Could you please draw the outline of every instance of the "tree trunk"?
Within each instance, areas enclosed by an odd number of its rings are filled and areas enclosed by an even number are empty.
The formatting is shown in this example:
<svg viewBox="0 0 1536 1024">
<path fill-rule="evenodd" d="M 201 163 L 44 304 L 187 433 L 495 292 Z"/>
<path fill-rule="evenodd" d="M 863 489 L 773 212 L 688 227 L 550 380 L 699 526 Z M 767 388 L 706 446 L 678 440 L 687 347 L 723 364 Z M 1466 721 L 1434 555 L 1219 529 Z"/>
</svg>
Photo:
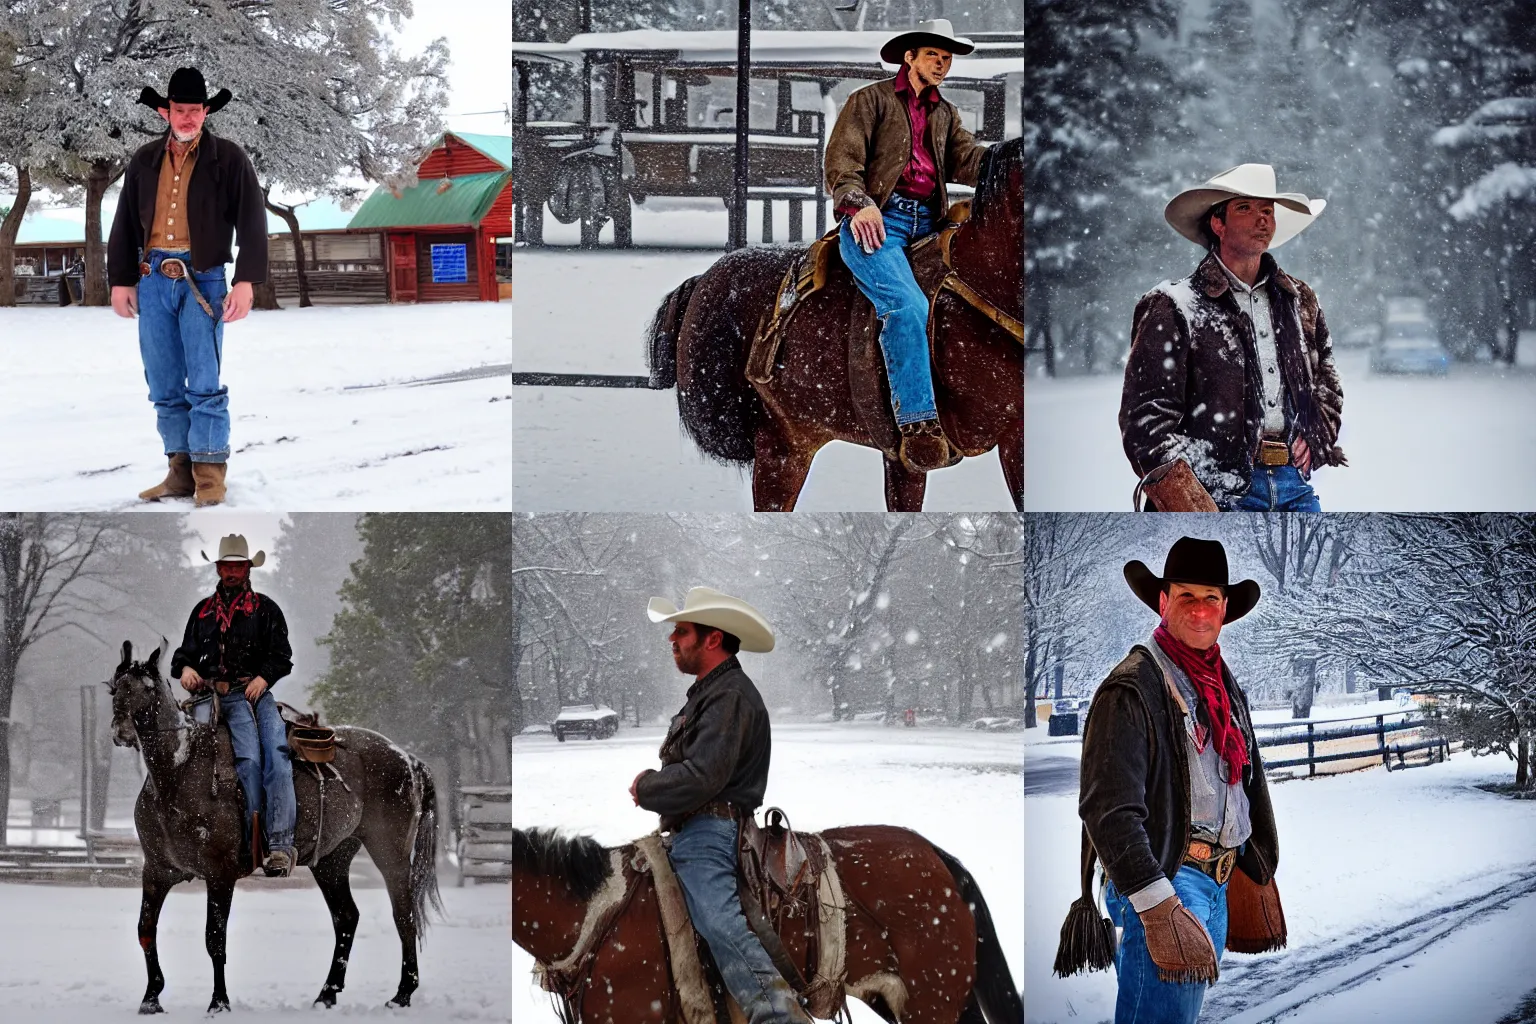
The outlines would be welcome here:
<svg viewBox="0 0 1536 1024">
<path fill-rule="evenodd" d="M 85 262 L 85 276 L 83 306 L 106 306 L 110 304 L 110 291 L 106 277 L 106 263 L 105 244 L 102 238 L 102 202 L 105 193 L 121 174 L 121 168 L 115 161 L 97 160 L 91 164 L 86 183 Z"/>
<path fill-rule="evenodd" d="M 307 277 L 307 266 L 303 247 L 302 234 L 296 212 L 296 207 L 277 204 L 268 199 L 265 207 L 283 219 L 288 228 L 294 252 L 300 309 L 313 305 L 310 295 Z"/>
<path fill-rule="evenodd" d="M 91 737 L 91 748 L 87 762 L 91 775 L 91 802 L 88 819 L 90 829 L 100 832 L 105 826 L 110 778 L 112 745 L 109 736 L 111 710 L 109 705 L 106 716 L 96 715 L 97 726 L 96 735 Z M 94 691 L 91 696 L 95 699 L 96 695 Z"/>
<path fill-rule="evenodd" d="M 26 599 L 22 582 L 24 545 L 21 512 L 0 512 L 0 605 L 3 609 L 3 616 L 0 620 L 0 848 L 7 844 L 7 828 L 11 783 L 10 729 L 12 704 L 25 622 Z"/>
<path fill-rule="evenodd" d="M 1530 759 L 1533 743 L 1536 743 L 1536 735 L 1531 730 L 1521 729 L 1517 737 L 1517 759 L 1515 785 L 1520 789 L 1531 788 L 1531 782 Z"/>
<path fill-rule="evenodd" d="M 14 307 L 16 303 L 14 268 L 15 258 L 15 244 L 29 201 L 32 188 L 29 167 L 17 166 L 17 196 L 14 204 L 0 224 L 0 307 Z"/>
<path fill-rule="evenodd" d="M 1310 717 L 1317 685 L 1317 659 L 1307 659 L 1304 663 L 1303 677 L 1301 683 L 1292 691 L 1292 701 L 1293 719 L 1304 719 Z"/>
<path fill-rule="evenodd" d="M 1036 644 L 1032 639 L 1029 644 L 1024 671 L 1025 691 L 1024 727 L 1028 729 L 1037 727 L 1037 720 L 1034 676 L 1037 658 Z"/>
</svg>

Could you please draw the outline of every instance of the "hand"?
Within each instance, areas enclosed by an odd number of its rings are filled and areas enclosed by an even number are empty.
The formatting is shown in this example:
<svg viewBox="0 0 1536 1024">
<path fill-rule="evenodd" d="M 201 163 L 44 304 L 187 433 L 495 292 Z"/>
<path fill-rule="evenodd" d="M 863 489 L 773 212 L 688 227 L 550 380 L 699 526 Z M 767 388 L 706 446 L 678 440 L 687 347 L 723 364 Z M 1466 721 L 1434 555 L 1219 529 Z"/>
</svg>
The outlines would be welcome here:
<svg viewBox="0 0 1536 1024">
<path fill-rule="evenodd" d="M 253 302 L 253 289 L 250 282 L 236 282 L 233 287 L 226 295 L 224 300 L 222 322 L 227 323 L 237 321 L 248 315 Z"/>
<path fill-rule="evenodd" d="M 1309 476 L 1311 468 L 1312 460 L 1310 450 L 1303 436 L 1297 435 L 1292 445 L 1293 462 L 1303 476 Z"/>
<path fill-rule="evenodd" d="M 652 773 L 653 769 L 648 769 L 639 773 L 632 782 L 629 791 L 635 806 L 639 806 L 637 789 L 639 781 L 648 774 Z"/>
<path fill-rule="evenodd" d="M 181 686 L 189 692 L 195 692 L 203 687 L 204 681 L 197 671 L 189 665 L 184 667 L 180 679 Z"/>
<path fill-rule="evenodd" d="M 866 252 L 880 249 L 886 237 L 882 214 L 878 207 L 871 205 L 862 208 L 854 215 L 850 223 L 850 229 L 856 240 Z"/>
<path fill-rule="evenodd" d="M 1158 968 L 1160 977 L 1169 981 L 1212 982 L 1218 978 L 1217 955 L 1211 937 L 1203 925 L 1182 903 L 1176 894 L 1138 915 L 1145 930 L 1148 953 Z"/>
<path fill-rule="evenodd" d="M 114 312 L 121 317 L 128 318 L 134 318 L 137 314 L 136 286 L 118 286 L 114 285 L 111 289 L 111 302 Z"/>
<path fill-rule="evenodd" d="M 250 680 L 245 689 L 245 696 L 249 702 L 255 703 L 268 688 L 269 684 L 260 676 L 256 676 Z"/>
</svg>

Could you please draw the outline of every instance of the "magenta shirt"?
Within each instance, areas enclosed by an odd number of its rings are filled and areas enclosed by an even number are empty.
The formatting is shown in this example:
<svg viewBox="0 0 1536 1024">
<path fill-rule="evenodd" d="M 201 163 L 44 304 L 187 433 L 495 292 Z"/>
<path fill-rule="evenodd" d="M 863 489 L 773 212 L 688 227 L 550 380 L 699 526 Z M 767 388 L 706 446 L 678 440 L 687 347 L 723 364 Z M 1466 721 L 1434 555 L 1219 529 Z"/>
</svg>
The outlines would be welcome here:
<svg viewBox="0 0 1536 1024">
<path fill-rule="evenodd" d="M 904 65 L 896 77 L 895 90 L 905 102 L 913 139 L 912 154 L 895 187 L 894 191 L 910 198 L 926 200 L 932 197 L 938 188 L 936 160 L 929 147 L 928 130 L 929 113 L 939 102 L 938 89 L 932 86 L 926 87 L 919 95 L 912 88 Z"/>
</svg>

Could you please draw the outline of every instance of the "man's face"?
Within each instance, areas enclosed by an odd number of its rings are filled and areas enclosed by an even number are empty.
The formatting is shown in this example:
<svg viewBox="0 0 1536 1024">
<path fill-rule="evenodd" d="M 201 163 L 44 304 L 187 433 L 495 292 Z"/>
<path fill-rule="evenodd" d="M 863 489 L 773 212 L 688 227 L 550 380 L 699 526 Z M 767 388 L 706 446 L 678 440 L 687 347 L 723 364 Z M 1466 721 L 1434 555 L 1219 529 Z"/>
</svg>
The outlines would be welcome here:
<svg viewBox="0 0 1536 1024">
<path fill-rule="evenodd" d="M 1205 650 L 1217 643 L 1227 608 L 1227 600 L 1223 588 L 1196 584 L 1173 583 L 1159 598 L 1159 610 L 1165 624 L 1176 639 L 1196 650 Z"/>
<path fill-rule="evenodd" d="M 230 588 L 242 586 L 248 581 L 251 567 L 250 561 L 218 561 L 216 565 L 221 584 Z"/>
<path fill-rule="evenodd" d="M 953 57 L 952 53 L 937 47 L 924 46 L 914 51 L 908 51 L 906 56 L 909 65 L 923 88 L 931 86 L 936 87 L 943 82 L 949 71 Z"/>
<path fill-rule="evenodd" d="M 173 133 L 178 141 L 187 142 L 194 138 L 202 128 L 206 115 L 206 109 L 202 103 L 191 103 L 171 102 L 169 109 L 165 108 L 158 108 L 158 112 L 170 125 Z"/>
<path fill-rule="evenodd" d="M 702 630 L 696 624 L 687 622 L 676 622 L 669 638 L 673 651 L 674 660 L 679 671 L 685 674 L 697 675 L 702 667 L 705 651 L 720 647 L 719 633 L 714 630 Z"/>
<path fill-rule="evenodd" d="M 1225 220 L 1212 217 L 1211 228 L 1220 240 L 1223 250 L 1243 255 L 1258 255 L 1267 250 L 1275 232 L 1275 207 L 1272 201 L 1238 196 L 1227 203 Z"/>
</svg>

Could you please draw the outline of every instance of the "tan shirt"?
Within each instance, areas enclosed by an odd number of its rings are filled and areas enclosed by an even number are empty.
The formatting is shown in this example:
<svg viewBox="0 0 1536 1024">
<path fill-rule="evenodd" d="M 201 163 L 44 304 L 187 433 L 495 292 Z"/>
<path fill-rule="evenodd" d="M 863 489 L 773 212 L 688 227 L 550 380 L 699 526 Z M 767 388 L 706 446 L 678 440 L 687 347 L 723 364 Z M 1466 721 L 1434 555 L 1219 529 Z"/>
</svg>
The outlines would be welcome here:
<svg viewBox="0 0 1536 1024">
<path fill-rule="evenodd" d="M 201 136 L 200 132 L 178 160 L 169 138 L 161 167 L 157 190 L 156 202 L 147 249 L 159 249 L 171 251 L 189 251 L 191 247 L 191 235 L 186 216 L 185 196 L 197 155 Z"/>
</svg>

